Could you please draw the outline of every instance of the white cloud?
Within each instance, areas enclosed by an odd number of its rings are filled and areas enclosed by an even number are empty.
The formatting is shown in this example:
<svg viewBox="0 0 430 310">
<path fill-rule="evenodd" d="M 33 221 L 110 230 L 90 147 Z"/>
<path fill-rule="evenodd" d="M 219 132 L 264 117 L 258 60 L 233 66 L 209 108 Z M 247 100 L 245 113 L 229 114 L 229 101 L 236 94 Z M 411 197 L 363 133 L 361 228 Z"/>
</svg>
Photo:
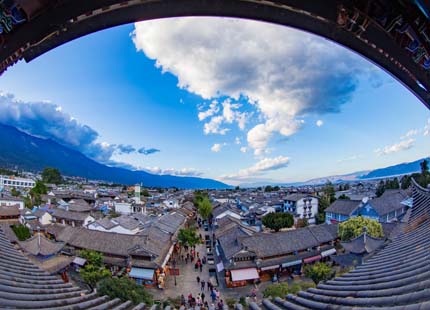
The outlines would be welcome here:
<svg viewBox="0 0 430 310">
<path fill-rule="evenodd" d="M 247 147 L 241 147 L 240 150 L 242 153 L 246 153 L 247 151 Z"/>
<path fill-rule="evenodd" d="M 50 139 L 62 145 L 78 151 L 91 158 L 104 164 L 120 166 L 127 168 L 131 168 L 130 164 L 118 162 L 115 163 L 112 159 L 113 155 L 118 154 L 125 154 L 136 153 L 137 149 L 133 145 L 119 144 L 112 144 L 105 142 L 98 142 L 99 136 L 98 132 L 89 126 L 81 123 L 75 118 L 64 111 L 59 105 L 46 101 L 25 102 L 17 99 L 11 94 L 7 94 L 0 91 L 0 123 L 14 127 L 30 135 L 46 139 Z M 151 147 L 149 155 L 160 151 Z"/>
<path fill-rule="evenodd" d="M 221 126 L 223 122 L 223 116 L 213 116 L 210 121 L 204 125 L 204 132 L 206 135 L 209 134 L 219 134 L 224 135 L 231 129 L 225 128 L 221 128 Z"/>
<path fill-rule="evenodd" d="M 326 40 L 282 26 L 252 21 L 223 18 L 194 17 L 166 19 L 136 23 L 132 38 L 138 51 L 142 51 L 150 58 L 156 60 L 156 66 L 177 76 L 179 87 L 208 100 L 225 97 L 235 101 L 243 98 L 253 105 L 261 121 L 248 131 L 248 144 L 258 153 L 263 153 L 270 139 L 275 133 L 285 136 L 293 135 L 301 126 L 303 117 L 308 114 L 338 113 L 342 105 L 349 101 L 358 84 L 358 75 L 363 73 L 374 78 L 374 71 L 370 64 L 343 48 Z M 246 117 L 240 107 L 225 106 L 223 112 L 223 121 L 229 124 L 236 121 L 241 129 L 245 129 Z M 205 124 L 205 132 L 218 133 L 227 131 L 211 130 Z M 233 111 L 240 114 L 232 115 Z"/>
<path fill-rule="evenodd" d="M 317 120 L 316 122 L 316 126 L 320 127 L 325 123 L 321 120 Z"/>
<path fill-rule="evenodd" d="M 193 168 L 186 168 L 178 169 L 172 168 L 166 169 L 162 169 L 158 167 L 145 167 L 141 169 L 143 170 L 153 174 L 164 175 L 185 176 L 201 176 L 203 173 Z"/>
<path fill-rule="evenodd" d="M 221 179 L 230 180 L 241 180 L 261 175 L 265 172 L 281 169 L 287 167 L 290 161 L 288 157 L 283 156 L 279 156 L 274 158 L 264 158 L 256 163 L 252 166 L 248 168 L 240 170 L 237 174 L 227 175 L 221 176 Z"/>
<path fill-rule="evenodd" d="M 221 149 L 223 145 L 218 143 L 216 143 L 211 147 L 211 151 L 214 152 L 220 152 Z"/>
<path fill-rule="evenodd" d="M 240 145 L 241 143 L 241 139 L 238 137 L 235 138 L 235 143 L 236 145 Z"/>
<path fill-rule="evenodd" d="M 415 136 L 419 133 L 419 130 L 417 129 L 414 129 L 410 130 L 404 135 L 399 138 L 401 139 L 405 139 Z"/>
<path fill-rule="evenodd" d="M 215 100 L 209 105 L 209 109 L 205 111 L 201 112 L 198 113 L 198 119 L 201 121 L 219 112 L 218 102 Z"/>
<path fill-rule="evenodd" d="M 414 146 L 415 140 L 416 139 L 411 138 L 409 139 L 400 141 L 400 142 L 395 144 L 376 149 L 375 152 L 378 156 L 391 154 L 410 149 Z"/>
</svg>

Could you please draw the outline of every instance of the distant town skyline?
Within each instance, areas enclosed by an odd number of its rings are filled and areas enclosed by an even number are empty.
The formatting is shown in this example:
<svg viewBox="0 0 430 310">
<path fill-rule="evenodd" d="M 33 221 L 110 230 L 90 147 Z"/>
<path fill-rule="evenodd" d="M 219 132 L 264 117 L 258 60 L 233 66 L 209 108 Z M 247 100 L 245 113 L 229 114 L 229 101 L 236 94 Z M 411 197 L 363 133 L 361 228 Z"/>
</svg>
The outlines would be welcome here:
<svg viewBox="0 0 430 310">
<path fill-rule="evenodd" d="M 285 27 L 260 22 L 223 18 L 174 18 L 132 24 L 105 30 L 68 43 L 28 63 L 20 62 L 9 69 L 2 77 L 0 88 L 0 122 L 14 126 L 30 134 L 51 139 L 80 151 L 89 157 L 106 164 L 144 170 L 152 173 L 209 177 L 231 184 L 259 182 L 289 182 L 378 168 L 429 156 L 430 111 L 402 85 L 376 66 L 346 49 L 319 37 Z"/>
</svg>

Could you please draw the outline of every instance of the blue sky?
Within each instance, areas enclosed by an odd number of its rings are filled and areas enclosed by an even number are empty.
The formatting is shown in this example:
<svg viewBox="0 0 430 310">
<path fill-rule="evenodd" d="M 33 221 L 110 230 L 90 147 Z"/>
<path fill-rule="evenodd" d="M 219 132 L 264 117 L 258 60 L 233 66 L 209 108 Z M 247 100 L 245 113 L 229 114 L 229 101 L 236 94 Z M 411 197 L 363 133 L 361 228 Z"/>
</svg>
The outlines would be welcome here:
<svg viewBox="0 0 430 310">
<path fill-rule="evenodd" d="M 20 62 L 2 76 L 0 86 L 0 122 L 13 125 L 32 134 L 53 139 L 104 163 L 134 167 L 162 174 L 190 175 L 208 177 L 235 184 L 265 180 L 288 182 L 376 168 L 429 156 L 429 111 L 399 83 L 379 69 L 355 54 L 326 40 L 288 28 L 256 22 L 214 18 L 183 18 L 160 20 L 113 28 L 78 39 L 49 52 L 30 63 Z"/>
</svg>

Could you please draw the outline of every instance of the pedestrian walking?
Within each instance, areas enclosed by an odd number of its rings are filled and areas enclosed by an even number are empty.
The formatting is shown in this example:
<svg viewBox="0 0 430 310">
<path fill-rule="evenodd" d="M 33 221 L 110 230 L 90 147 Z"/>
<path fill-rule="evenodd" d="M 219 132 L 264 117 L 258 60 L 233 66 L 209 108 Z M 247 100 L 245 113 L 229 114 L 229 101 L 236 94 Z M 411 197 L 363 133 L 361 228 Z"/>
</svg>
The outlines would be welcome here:
<svg viewBox="0 0 430 310">
<path fill-rule="evenodd" d="M 206 304 L 205 305 L 206 307 L 207 302 L 205 302 L 205 295 L 203 291 L 202 290 L 201 296 L 202 302 Z"/>
<path fill-rule="evenodd" d="M 181 298 L 181 305 L 185 305 L 186 303 L 186 301 L 184 296 L 182 293 Z"/>
<path fill-rule="evenodd" d="M 223 300 L 220 300 L 218 304 L 218 308 L 219 310 L 223 310 L 224 306 L 224 304 Z"/>
<path fill-rule="evenodd" d="M 205 281 L 203 280 L 201 280 L 201 290 L 203 293 L 205 286 Z"/>
<path fill-rule="evenodd" d="M 200 272 L 202 272 L 203 265 L 201 263 L 199 264 Z"/>
<path fill-rule="evenodd" d="M 196 278 L 197 283 L 200 283 L 200 277 L 198 275 Z"/>
<path fill-rule="evenodd" d="M 207 285 L 207 287 L 209 292 L 212 292 L 212 287 L 213 289 L 212 284 L 210 281 L 210 280 L 208 280 Z"/>
<path fill-rule="evenodd" d="M 197 271 L 199 267 L 197 261 L 194 266 L 195 270 L 196 271 Z"/>
<path fill-rule="evenodd" d="M 215 287 L 215 291 L 217 300 L 220 298 L 220 294 L 219 289 L 218 291 Z"/>
<path fill-rule="evenodd" d="M 216 294 L 215 290 L 212 290 L 211 293 L 212 302 L 215 303 L 216 301 Z"/>
</svg>

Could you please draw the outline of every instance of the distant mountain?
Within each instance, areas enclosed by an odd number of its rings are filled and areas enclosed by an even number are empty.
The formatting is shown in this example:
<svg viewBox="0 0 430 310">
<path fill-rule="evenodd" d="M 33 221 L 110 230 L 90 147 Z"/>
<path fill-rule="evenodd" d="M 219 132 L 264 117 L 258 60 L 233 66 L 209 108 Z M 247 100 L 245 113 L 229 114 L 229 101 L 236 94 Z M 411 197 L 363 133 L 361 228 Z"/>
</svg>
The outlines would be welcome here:
<svg viewBox="0 0 430 310">
<path fill-rule="evenodd" d="M 110 167 L 99 163 L 85 156 L 81 153 L 66 147 L 48 139 L 43 139 L 32 136 L 20 131 L 13 127 L 0 124 L 0 166 L 12 167 L 16 166 L 24 170 L 41 171 L 48 166 L 58 168 L 64 176 L 78 176 L 95 180 L 100 180 L 124 184 L 131 184 L 142 183 L 146 186 L 155 187 L 173 187 L 194 189 L 197 188 L 210 188 L 214 189 L 229 188 L 230 186 L 216 180 L 193 177 L 182 177 L 167 175 L 156 175 L 148 173 L 144 171 L 133 171 L 122 168 Z"/>
<path fill-rule="evenodd" d="M 412 162 L 399 164 L 369 171 L 359 171 L 347 174 L 342 175 L 338 175 L 316 178 L 302 182 L 285 183 L 275 182 L 259 182 L 253 183 L 241 184 L 238 186 L 245 188 L 259 187 L 263 187 L 268 185 L 275 186 L 275 185 L 288 187 L 289 186 L 323 185 L 328 181 L 334 184 L 348 182 L 373 179 L 384 178 L 414 173 L 420 171 L 420 163 L 425 159 L 430 160 L 430 158 L 423 158 Z"/>
<path fill-rule="evenodd" d="M 421 162 L 425 159 L 430 160 L 430 158 L 424 158 L 411 162 L 407 163 L 403 163 L 396 165 L 387 167 L 374 170 L 360 177 L 360 179 L 366 179 L 379 178 L 399 175 L 410 174 L 415 172 L 419 172 L 421 170 L 420 165 Z"/>
</svg>

